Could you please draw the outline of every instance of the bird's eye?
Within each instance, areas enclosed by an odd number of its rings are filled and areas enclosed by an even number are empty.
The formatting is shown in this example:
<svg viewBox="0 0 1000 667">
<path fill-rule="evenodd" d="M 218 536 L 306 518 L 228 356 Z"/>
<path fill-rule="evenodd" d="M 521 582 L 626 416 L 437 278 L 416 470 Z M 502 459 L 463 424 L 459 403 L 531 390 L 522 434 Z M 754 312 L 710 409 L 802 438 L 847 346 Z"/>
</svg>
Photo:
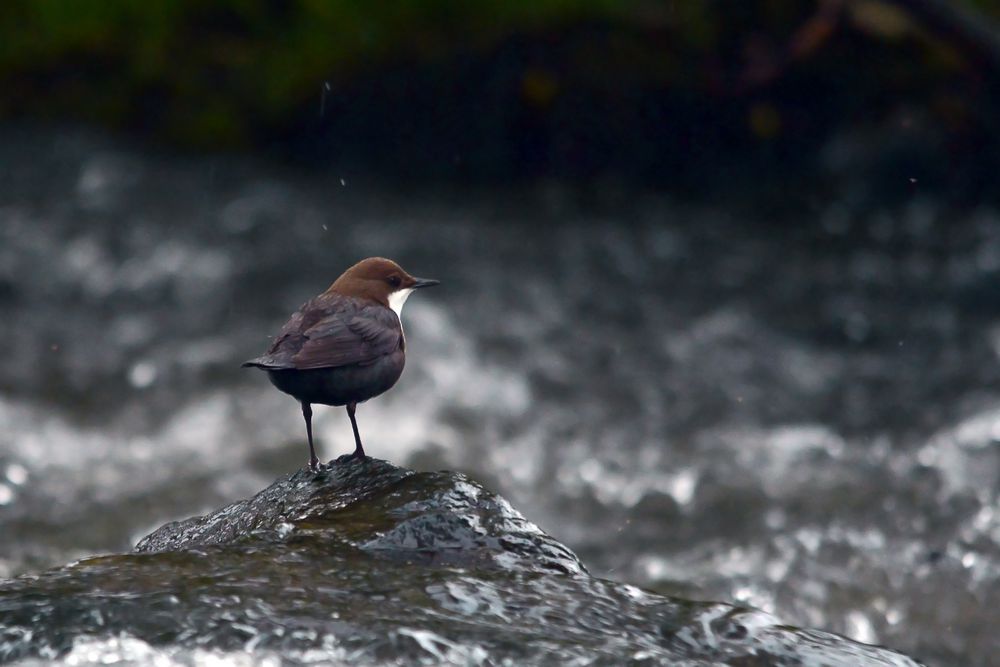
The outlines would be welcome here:
<svg viewBox="0 0 1000 667">
<path fill-rule="evenodd" d="M 401 283 L 400 276 L 394 275 L 389 277 L 388 282 L 394 287 L 399 287 Z"/>
</svg>

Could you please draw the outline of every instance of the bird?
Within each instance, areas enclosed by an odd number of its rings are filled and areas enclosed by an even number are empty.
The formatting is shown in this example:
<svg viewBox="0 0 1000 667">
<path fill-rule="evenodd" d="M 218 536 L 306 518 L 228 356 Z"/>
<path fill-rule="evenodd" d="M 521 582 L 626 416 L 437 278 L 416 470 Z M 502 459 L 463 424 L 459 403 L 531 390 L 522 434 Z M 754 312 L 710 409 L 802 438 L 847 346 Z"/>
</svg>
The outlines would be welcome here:
<svg viewBox="0 0 1000 667">
<path fill-rule="evenodd" d="M 403 305 L 414 290 L 438 285 L 440 281 L 413 277 L 392 260 L 380 257 L 370 257 L 351 266 L 324 292 L 304 303 L 289 319 L 274 338 L 264 355 L 244 362 L 242 366 L 264 370 L 275 387 L 299 400 L 305 422 L 309 448 L 309 469 L 315 472 L 320 468 L 312 433 L 312 405 L 345 406 L 351 422 L 356 446 L 353 457 L 362 461 L 366 459 L 355 415 L 357 404 L 382 394 L 395 385 L 405 366 L 405 339 L 400 318 Z"/>
</svg>

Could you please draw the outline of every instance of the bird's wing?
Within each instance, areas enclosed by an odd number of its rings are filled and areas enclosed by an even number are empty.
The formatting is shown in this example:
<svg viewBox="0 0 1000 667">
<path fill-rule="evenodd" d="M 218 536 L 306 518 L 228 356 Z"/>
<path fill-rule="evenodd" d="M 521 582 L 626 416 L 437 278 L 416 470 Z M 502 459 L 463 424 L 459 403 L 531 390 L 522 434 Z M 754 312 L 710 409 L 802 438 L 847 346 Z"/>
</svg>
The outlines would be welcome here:
<svg viewBox="0 0 1000 667">
<path fill-rule="evenodd" d="M 402 343 L 402 332 L 398 318 L 392 310 L 373 303 L 336 295 L 324 295 L 308 301 L 289 320 L 275 338 L 266 354 L 243 364 L 271 370 L 293 369 L 302 370 L 369 364 L 381 357 L 396 351 Z"/>
<path fill-rule="evenodd" d="M 402 342 L 402 334 L 398 319 L 394 312 L 377 304 L 344 297 L 333 299 L 316 299 L 306 304 L 282 329 L 266 356 L 272 358 L 274 368 L 292 368 L 302 370 L 369 364 L 381 357 L 396 351 Z"/>
<path fill-rule="evenodd" d="M 347 318 L 335 315 L 324 319 L 305 332 L 306 340 L 292 359 L 296 368 L 300 370 L 369 364 L 381 357 L 395 351 L 400 346 L 401 332 L 398 323 L 388 322 L 378 316 L 363 313 Z"/>
</svg>

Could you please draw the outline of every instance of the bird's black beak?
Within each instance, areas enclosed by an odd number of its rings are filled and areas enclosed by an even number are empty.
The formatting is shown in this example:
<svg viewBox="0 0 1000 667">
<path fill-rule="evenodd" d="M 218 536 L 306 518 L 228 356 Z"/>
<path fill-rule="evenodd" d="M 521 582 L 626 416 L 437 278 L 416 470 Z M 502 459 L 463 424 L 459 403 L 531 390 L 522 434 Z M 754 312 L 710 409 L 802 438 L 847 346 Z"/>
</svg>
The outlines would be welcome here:
<svg viewBox="0 0 1000 667">
<path fill-rule="evenodd" d="M 440 281 L 432 279 L 414 278 L 415 281 L 412 288 L 418 288 L 431 287 L 439 284 Z"/>
</svg>

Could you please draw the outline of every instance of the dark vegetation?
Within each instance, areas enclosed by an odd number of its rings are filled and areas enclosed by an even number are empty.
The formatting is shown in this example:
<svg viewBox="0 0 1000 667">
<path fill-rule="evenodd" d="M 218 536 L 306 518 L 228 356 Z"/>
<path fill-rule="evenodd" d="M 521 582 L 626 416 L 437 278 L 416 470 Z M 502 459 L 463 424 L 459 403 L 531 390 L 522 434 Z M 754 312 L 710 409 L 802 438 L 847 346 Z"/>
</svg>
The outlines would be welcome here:
<svg viewBox="0 0 1000 667">
<path fill-rule="evenodd" d="M 992 197 L 991 181 L 1000 166 L 998 53 L 989 18 L 1000 15 L 1000 3 L 938 0 L 772 0 L 622 3 L 599 0 L 533 2 L 349 2 L 117 0 L 78 3 L 16 0 L 0 6 L 0 114 L 8 119 L 79 120 L 131 131 L 184 149 L 260 149 L 298 161 L 401 179 L 498 182 L 548 178 L 586 183 L 619 179 L 684 193 L 737 191 L 819 194 L 843 181 L 874 183 L 881 201 L 908 196 L 916 185 L 968 203 Z"/>
</svg>

